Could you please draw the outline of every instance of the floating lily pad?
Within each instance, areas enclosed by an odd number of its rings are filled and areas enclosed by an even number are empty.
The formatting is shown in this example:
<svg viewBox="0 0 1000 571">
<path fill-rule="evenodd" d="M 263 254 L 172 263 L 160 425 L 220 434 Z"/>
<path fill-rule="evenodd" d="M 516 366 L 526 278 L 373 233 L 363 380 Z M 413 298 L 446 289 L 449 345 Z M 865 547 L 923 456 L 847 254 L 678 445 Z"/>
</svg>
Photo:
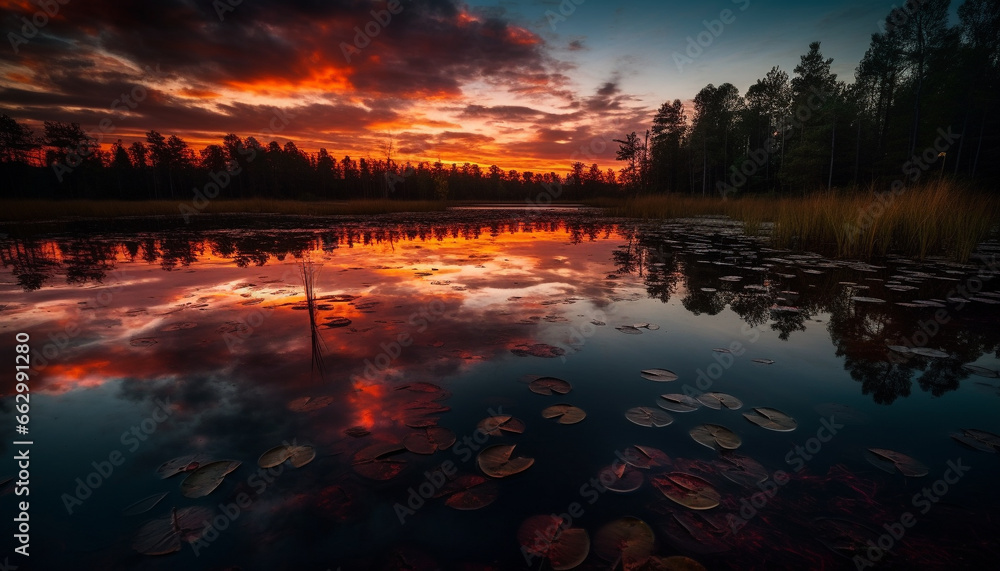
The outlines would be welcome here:
<svg viewBox="0 0 1000 571">
<path fill-rule="evenodd" d="M 154 345 L 158 343 L 157 339 L 153 338 L 135 338 L 130 340 L 130 345 L 134 347 L 149 347 Z"/>
<path fill-rule="evenodd" d="M 123 511 L 123 515 L 128 516 L 136 515 L 147 512 L 158 504 L 162 499 L 168 495 L 167 493 L 158 493 L 150 496 L 136 502 L 127 507 Z"/>
<path fill-rule="evenodd" d="M 553 377 L 542 377 L 529 383 L 529 389 L 533 392 L 537 394 L 549 396 L 555 394 L 563 395 L 569 393 L 572 388 L 571 384 L 564 380 Z"/>
<path fill-rule="evenodd" d="M 959 433 L 950 434 L 952 438 L 959 442 L 977 450 L 993 453 L 1000 452 L 1000 436 L 989 432 L 972 429 L 964 429 Z"/>
<path fill-rule="evenodd" d="M 714 424 L 704 424 L 692 428 L 689 432 L 690 436 L 697 442 L 705 446 L 714 450 L 733 450 L 739 447 L 742 443 L 741 438 L 731 430 L 723 426 Z"/>
<path fill-rule="evenodd" d="M 911 353 L 914 354 L 929 358 L 949 358 L 950 354 L 939 350 L 923 347 L 917 347 L 910 350 Z"/>
<path fill-rule="evenodd" d="M 773 365 L 776 361 L 769 359 L 752 359 L 752 362 L 762 364 L 769 365 Z"/>
<path fill-rule="evenodd" d="M 362 426 L 355 426 L 344 430 L 344 433 L 349 436 L 356 438 L 360 438 L 369 435 L 370 431 L 366 428 Z"/>
<path fill-rule="evenodd" d="M 630 569 L 650 556 L 653 551 L 655 538 L 652 529 L 642 520 L 632 517 L 624 517 L 604 525 L 597 533 L 594 540 L 594 550 L 598 556 L 607 561 L 616 562 L 620 560 L 624 569 Z"/>
<path fill-rule="evenodd" d="M 700 402 L 694 398 L 683 394 L 663 394 L 656 400 L 659 407 L 670 411 L 682 413 L 687 412 L 691 412 L 698 409 L 702 406 Z"/>
<path fill-rule="evenodd" d="M 628 420 L 638 425 L 648 427 L 663 427 L 671 425 L 674 420 L 672 416 L 661 410 L 648 407 L 635 407 L 628 410 L 625 415 Z"/>
<path fill-rule="evenodd" d="M 316 452 L 314 447 L 309 445 L 301 445 L 299 446 L 291 446 L 291 455 L 288 461 L 295 468 L 300 468 L 312 462 L 316 457 Z"/>
<path fill-rule="evenodd" d="M 517 533 L 519 543 L 526 553 L 547 559 L 552 569 L 556 571 L 573 569 L 583 563 L 590 551 L 590 537 L 584 529 L 566 527 L 564 520 L 558 516 L 548 515 L 537 515 L 529 518 L 522 523 Z"/>
<path fill-rule="evenodd" d="M 472 474 L 467 474 L 458 477 L 443 488 L 442 492 L 448 496 L 445 502 L 446 505 L 454 509 L 466 511 L 481 509 L 493 503 L 498 496 L 498 488 L 496 483 L 481 476 Z"/>
<path fill-rule="evenodd" d="M 290 447 L 286 445 L 279 445 L 263 453 L 258 460 L 258 466 L 267 469 L 280 465 L 286 460 L 291 457 Z"/>
<path fill-rule="evenodd" d="M 962 366 L 963 369 L 974 375 L 986 378 L 1000 378 L 1000 371 L 990 369 L 974 365 L 967 364 Z"/>
<path fill-rule="evenodd" d="M 364 448 L 355 454 L 352 459 L 352 468 L 359 474 L 370 479 L 382 481 L 388 480 L 400 474 L 405 467 L 407 461 L 391 457 L 405 449 L 402 445 L 395 443 L 377 443 Z"/>
<path fill-rule="evenodd" d="M 167 326 L 160 330 L 164 332 L 169 332 L 189 329 L 194 328 L 198 326 L 198 324 L 193 322 L 182 322 L 180 323 L 174 323 Z"/>
<path fill-rule="evenodd" d="M 311 412 L 328 406 L 334 402 L 334 398 L 330 396 L 313 397 L 308 396 L 295 399 L 288 403 L 287 408 L 294 412 Z"/>
<path fill-rule="evenodd" d="M 692 475 L 680 472 L 673 472 L 654 479 L 652 484 L 669 499 L 685 507 L 695 510 L 705 510 L 714 508 L 720 504 L 721 496 L 707 481 Z"/>
<path fill-rule="evenodd" d="M 720 411 L 722 407 L 732 410 L 737 410 L 743 406 L 742 401 L 730 395 L 724 393 L 710 392 L 698 396 L 697 400 L 709 408 Z"/>
<path fill-rule="evenodd" d="M 192 472 L 181 482 L 181 491 L 184 496 L 190 498 L 198 498 L 208 495 L 221 484 L 226 476 L 240 466 L 242 462 L 230 460 L 223 460 L 205 464 Z"/>
<path fill-rule="evenodd" d="M 338 328 L 345 327 L 351 325 L 352 321 L 346 317 L 338 316 L 330 317 L 325 319 L 324 327 L 329 328 Z"/>
<path fill-rule="evenodd" d="M 920 477 L 925 476 L 929 473 L 927 467 L 918 461 L 904 454 L 890 450 L 874 448 L 867 449 L 866 458 L 870 463 L 883 470 L 894 474 L 897 470 L 905 476 L 914 477 Z"/>
<path fill-rule="evenodd" d="M 797 427 L 797 422 L 791 417 L 782 412 L 775 409 L 763 407 L 758 407 L 749 412 L 744 413 L 744 417 L 755 424 L 769 430 L 781 432 L 787 432 L 794 431 Z"/>
<path fill-rule="evenodd" d="M 663 369 L 649 369 L 641 371 L 641 376 L 645 379 L 656 382 L 670 382 L 678 379 L 678 375 L 671 371 Z"/>
<path fill-rule="evenodd" d="M 161 479 L 166 479 L 181 473 L 193 471 L 200 467 L 205 458 L 200 455 L 187 455 L 170 460 L 160 465 L 156 470 Z"/>
<path fill-rule="evenodd" d="M 404 438 L 403 443 L 404 447 L 409 451 L 414 453 L 428 455 L 440 450 L 446 450 L 452 446 L 456 441 L 456 436 L 451 430 L 441 427 L 431 427 L 424 430 L 413 433 Z"/>
<path fill-rule="evenodd" d="M 722 471 L 723 476 L 733 482 L 746 487 L 754 487 L 770 478 L 767 470 L 758 462 L 750 457 L 734 453 L 726 453 L 720 457 L 725 466 Z"/>
<path fill-rule="evenodd" d="M 661 467 L 670 465 L 671 461 L 670 457 L 662 451 L 656 448 L 640 445 L 635 445 L 626 449 L 621 458 L 630 466 L 642 469 L 648 469 L 656 467 Z"/>
<path fill-rule="evenodd" d="M 622 325 L 624 326 L 619 326 L 615 328 L 617 330 L 623 333 L 631 335 L 639 335 L 642 333 L 641 329 L 628 325 Z"/>
<path fill-rule="evenodd" d="M 859 296 L 855 296 L 851 298 L 854 302 L 864 303 L 868 303 L 879 304 L 884 303 L 887 301 L 879 298 L 871 297 Z"/>
<path fill-rule="evenodd" d="M 541 413 L 543 418 L 551 419 L 556 418 L 560 424 L 575 424 L 580 422 L 586 418 L 586 414 L 584 410 L 574 406 L 566 404 L 558 404 L 543 409 Z"/>
<path fill-rule="evenodd" d="M 553 358 L 561 356 L 565 354 L 565 350 L 561 348 L 545 344 L 521 344 L 511 348 L 511 352 L 518 356 L 532 356 L 544 358 Z"/>
<path fill-rule="evenodd" d="M 508 477 L 522 472 L 534 464 L 534 459 L 525 457 L 511 457 L 516 445 L 495 445 L 484 449 L 477 458 L 477 462 L 481 470 L 488 476 L 496 478 Z"/>
<path fill-rule="evenodd" d="M 640 471 L 625 464 L 617 464 L 612 466 L 608 466 L 601 469 L 598 474 L 598 479 L 605 488 L 616 493 L 629 493 L 635 491 L 641 487 L 644 479 Z"/>
<path fill-rule="evenodd" d="M 482 432 L 491 436 L 499 436 L 503 432 L 507 432 L 515 434 L 520 434 L 524 432 L 525 426 L 522 420 L 506 415 L 487 417 L 478 423 L 477 428 Z"/>
<path fill-rule="evenodd" d="M 140 553 L 147 555 L 163 555 L 175 552 L 180 550 L 182 542 L 193 542 L 201 538 L 210 527 L 208 523 L 212 518 L 214 514 L 212 510 L 204 507 L 187 507 L 180 509 L 173 509 L 169 516 L 148 522 L 141 527 L 133 541 L 133 548 Z"/>
</svg>

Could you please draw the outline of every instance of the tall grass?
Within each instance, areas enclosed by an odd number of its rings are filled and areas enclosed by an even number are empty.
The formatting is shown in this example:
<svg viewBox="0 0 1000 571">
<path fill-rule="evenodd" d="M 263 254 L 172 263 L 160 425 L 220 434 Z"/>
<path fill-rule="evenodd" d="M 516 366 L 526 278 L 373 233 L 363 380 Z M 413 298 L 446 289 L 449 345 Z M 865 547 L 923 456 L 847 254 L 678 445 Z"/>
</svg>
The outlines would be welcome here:
<svg viewBox="0 0 1000 571">
<path fill-rule="evenodd" d="M 868 259 L 894 252 L 923 259 L 929 255 L 944 254 L 961 261 L 967 260 L 977 245 L 995 231 L 1000 223 L 1000 196 L 984 194 L 950 181 L 938 181 L 903 190 L 896 194 L 868 190 L 821 193 L 793 198 L 746 197 L 728 200 L 685 196 L 644 196 L 622 202 L 601 204 L 613 215 L 649 219 L 685 218 L 700 215 L 723 215 L 742 222 L 746 233 L 752 235 L 761 234 L 767 222 L 771 224 L 770 241 L 774 247 L 811 249 L 842 257 Z"/>
<path fill-rule="evenodd" d="M 0 200 L 0 221 L 18 222 L 48 220 L 70 217 L 99 218 L 113 218 L 147 216 L 182 216 L 181 205 L 192 208 L 191 202 L 173 201 L 116 201 L 66 200 L 62 201 L 38 200 Z M 212 200 L 201 212 L 207 214 L 262 214 L 269 213 L 299 215 L 368 215 L 398 212 L 424 212 L 444 210 L 449 204 L 435 201 L 362 200 L 339 202 L 327 201 L 311 202 L 284 200 L 249 199 L 245 200 Z"/>
</svg>

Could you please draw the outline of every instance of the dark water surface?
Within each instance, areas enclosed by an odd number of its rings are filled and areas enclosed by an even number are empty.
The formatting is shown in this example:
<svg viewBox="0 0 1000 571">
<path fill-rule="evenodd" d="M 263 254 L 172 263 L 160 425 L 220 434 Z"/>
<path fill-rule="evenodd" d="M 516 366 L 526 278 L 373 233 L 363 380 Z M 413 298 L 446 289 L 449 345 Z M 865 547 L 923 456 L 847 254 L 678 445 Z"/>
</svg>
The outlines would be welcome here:
<svg viewBox="0 0 1000 571">
<path fill-rule="evenodd" d="M 279 228 L 45 235 L 1 241 L 0 352 L 14 361 L 16 333 L 29 333 L 32 352 L 30 416 L 30 560 L 12 556 L 25 569 L 551 569 L 539 556 L 527 563 L 518 540 L 518 528 L 532 515 L 564 513 L 589 536 L 592 550 L 579 569 L 610 569 L 601 529 L 622 517 L 636 517 L 650 527 L 654 556 L 685 555 L 712 569 L 855 569 L 868 556 L 875 568 L 980 568 L 997 560 L 1000 459 L 988 433 L 957 442 L 963 428 L 1000 434 L 1000 282 L 997 243 L 986 243 L 967 264 L 889 258 L 867 265 L 766 248 L 719 220 L 647 224 L 595 218 L 584 213 L 464 212 L 333 222 L 289 218 L 274 222 Z M 741 408 L 672 413 L 669 427 L 639 427 L 624 416 L 635 406 L 658 410 L 659 395 L 723 392 L 741 401 Z M 242 462 L 211 494 L 191 499 L 181 491 L 187 472 L 162 480 L 156 471 L 165 461 L 188 456 L 181 464 L 193 470 L 218 459 Z M 600 469 L 636 458 L 634 444 L 658 449 L 670 458 L 646 468 L 624 468 L 642 484 L 629 494 L 604 489 Z M 516 444 L 513 455 L 535 459 L 529 468 L 510 477 L 491 479 L 477 465 L 478 451 L 493 444 Z M 666 497 L 679 473 L 698 477 L 716 490 L 719 506 L 695 511 Z M 14 379 L 3 383 L 3 480 L 16 474 Z M 286 462 L 268 472 L 258 467 L 259 456 L 282 443 L 313 446 L 317 457 L 298 469 Z M 728 427 L 743 443 L 724 454 L 696 442 L 688 432 L 706 423 Z M 134 540 L 148 521 L 163 520 L 166 556 L 140 554 Z M 744 418 L 756 407 L 775 409 L 795 420 L 796 429 L 778 433 Z M 485 438 L 476 424 L 495 413 L 521 420 L 524 430 Z M 571 404 L 587 412 L 584 421 L 566 426 L 541 414 L 554 404 Z M 539 377 L 557 377 L 572 385 L 565 395 L 537 395 L 528 384 Z M 769 478 L 725 477 L 744 456 L 757 461 Z M 14 482 L 7 481 L 0 502 L 4 519 L 17 514 Z M 623 560 L 631 568 L 657 568 L 640 546 Z M 656 383 L 639 375 L 650 368 L 670 369 L 679 379 Z M 411 452 L 430 433 L 445 448 L 430 455 Z M 122 513 L 140 499 L 167 494 L 142 514 Z M 302 272 L 313 271 L 313 328 Z M 197 520 L 172 536 L 171 513 Z M 906 475 L 871 448 L 897 452 Z M 484 508 L 460 511 L 451 505 L 487 503 Z M 453 482 L 433 471 L 444 464 Z"/>
</svg>

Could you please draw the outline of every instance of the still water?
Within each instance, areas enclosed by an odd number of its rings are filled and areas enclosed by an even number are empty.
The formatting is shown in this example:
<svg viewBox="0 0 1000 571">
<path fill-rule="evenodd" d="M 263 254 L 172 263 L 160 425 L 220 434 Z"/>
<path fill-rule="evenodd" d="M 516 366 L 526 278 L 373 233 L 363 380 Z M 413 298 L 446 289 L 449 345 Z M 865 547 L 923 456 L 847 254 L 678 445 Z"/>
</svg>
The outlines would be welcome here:
<svg viewBox="0 0 1000 571">
<path fill-rule="evenodd" d="M 0 241 L 0 353 L 14 360 L 17 333 L 30 335 L 30 434 L 17 436 L 13 373 L 3 385 L 3 518 L 19 514 L 15 440 L 30 439 L 30 559 L 9 558 L 26 569 L 679 569 L 689 558 L 709 569 L 974 568 L 996 561 L 1000 414 L 1000 244 L 986 242 L 967 264 L 890 258 L 866 264 L 773 249 L 718 219 L 648 223 L 597 218 L 582 212 L 462 211 L 336 221 L 290 218 L 160 231 L 58 231 Z M 6 524 L 4 556 L 19 545 Z"/>
</svg>

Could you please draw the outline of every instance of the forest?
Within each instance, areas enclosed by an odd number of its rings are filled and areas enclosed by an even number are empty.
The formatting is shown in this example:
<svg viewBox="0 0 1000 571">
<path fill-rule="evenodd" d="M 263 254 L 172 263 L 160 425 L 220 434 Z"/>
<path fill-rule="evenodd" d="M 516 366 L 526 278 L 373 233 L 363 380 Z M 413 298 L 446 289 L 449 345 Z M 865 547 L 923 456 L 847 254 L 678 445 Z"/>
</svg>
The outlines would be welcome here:
<svg viewBox="0 0 1000 571">
<path fill-rule="evenodd" d="M 398 161 L 391 153 L 391 141 L 363 156 L 336 158 L 325 149 L 306 153 L 293 142 L 266 141 L 230 134 L 198 151 L 178 136 L 148 130 L 144 141 L 116 142 L 106 148 L 80 124 L 45 121 L 39 132 L 7 114 L 0 115 L 0 176 L 3 198 L 48 199 L 191 200 L 192 190 L 209 198 L 329 200 L 386 199 L 523 201 L 543 194 L 562 200 L 682 193 L 701 196 L 798 195 L 828 189 L 878 189 L 947 177 L 989 189 L 1000 171 L 1000 6 L 996 0 L 967 0 L 958 7 L 958 25 L 951 25 L 949 0 L 912 0 L 888 14 L 848 84 L 831 71 L 832 59 L 824 57 L 820 42 L 813 42 L 791 73 L 775 66 L 742 94 L 732 83 L 708 84 L 687 103 L 678 99 L 661 104 L 645 133 L 624 133 L 614 141 L 619 170 L 573 161 L 565 174 L 507 170 L 499 166 Z"/>
</svg>

